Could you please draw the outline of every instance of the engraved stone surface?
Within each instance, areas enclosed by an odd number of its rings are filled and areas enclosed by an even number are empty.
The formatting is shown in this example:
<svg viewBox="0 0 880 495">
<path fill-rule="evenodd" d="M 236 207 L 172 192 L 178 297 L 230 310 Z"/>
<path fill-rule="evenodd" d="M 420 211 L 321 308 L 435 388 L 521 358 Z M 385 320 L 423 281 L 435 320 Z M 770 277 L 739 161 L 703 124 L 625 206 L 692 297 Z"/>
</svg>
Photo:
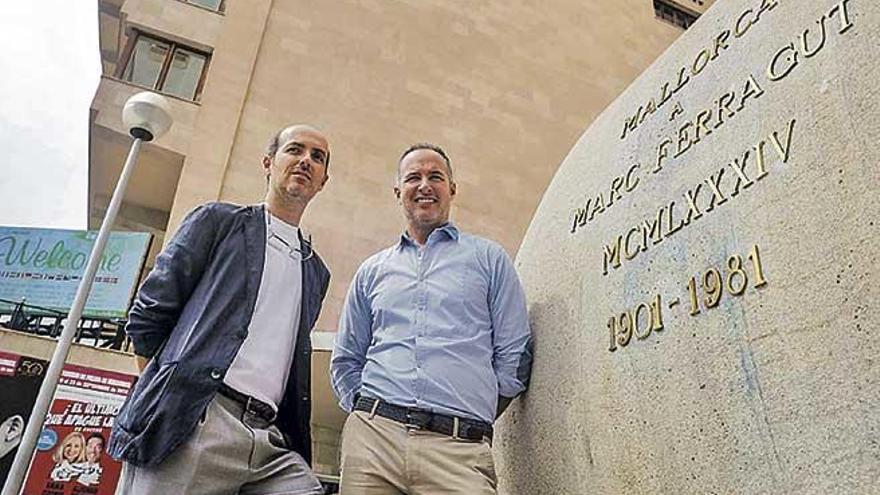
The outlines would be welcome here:
<svg viewBox="0 0 880 495">
<path fill-rule="evenodd" d="M 720 0 L 591 125 L 563 163 L 547 191 L 515 261 L 528 294 L 536 345 L 531 389 L 500 420 L 495 447 L 501 494 L 878 493 L 880 476 L 880 206 L 880 3 L 875 0 Z"/>
</svg>

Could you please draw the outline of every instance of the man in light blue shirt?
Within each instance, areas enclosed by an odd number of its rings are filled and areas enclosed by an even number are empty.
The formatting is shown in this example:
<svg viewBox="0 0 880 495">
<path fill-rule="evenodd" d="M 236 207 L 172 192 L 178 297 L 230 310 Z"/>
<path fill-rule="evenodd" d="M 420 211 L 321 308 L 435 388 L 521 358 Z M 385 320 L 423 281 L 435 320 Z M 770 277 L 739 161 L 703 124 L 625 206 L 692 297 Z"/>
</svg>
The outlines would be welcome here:
<svg viewBox="0 0 880 495">
<path fill-rule="evenodd" d="M 461 232 L 449 221 L 450 206 L 456 192 L 450 161 L 441 147 L 419 143 L 406 150 L 399 160 L 395 193 L 407 218 L 407 228 L 397 243 L 365 260 L 354 277 L 343 310 L 331 363 L 332 386 L 343 408 L 350 412 L 342 439 L 342 494 L 495 494 L 496 479 L 490 446 L 493 422 L 514 397 L 526 390 L 531 364 L 531 338 L 523 290 L 509 257 L 497 243 Z"/>
</svg>

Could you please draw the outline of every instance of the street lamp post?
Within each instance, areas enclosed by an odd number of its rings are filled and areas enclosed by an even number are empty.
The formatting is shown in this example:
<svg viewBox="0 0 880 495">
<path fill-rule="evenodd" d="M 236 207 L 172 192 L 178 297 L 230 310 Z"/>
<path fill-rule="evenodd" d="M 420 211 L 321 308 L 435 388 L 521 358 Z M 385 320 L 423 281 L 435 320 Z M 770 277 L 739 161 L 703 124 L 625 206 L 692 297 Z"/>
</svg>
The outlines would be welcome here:
<svg viewBox="0 0 880 495">
<path fill-rule="evenodd" d="M 123 122 L 134 139 L 90 255 L 84 275 L 81 279 L 71 308 L 42 383 L 25 431 L 2 491 L 2 495 L 19 495 L 26 475 L 65 361 L 67 357 L 108 238 L 122 201 L 128 181 L 133 171 L 142 144 L 162 135 L 170 128 L 172 121 L 168 104 L 164 97 L 150 92 L 141 92 L 128 99 L 124 106 L 122 114 Z"/>
</svg>

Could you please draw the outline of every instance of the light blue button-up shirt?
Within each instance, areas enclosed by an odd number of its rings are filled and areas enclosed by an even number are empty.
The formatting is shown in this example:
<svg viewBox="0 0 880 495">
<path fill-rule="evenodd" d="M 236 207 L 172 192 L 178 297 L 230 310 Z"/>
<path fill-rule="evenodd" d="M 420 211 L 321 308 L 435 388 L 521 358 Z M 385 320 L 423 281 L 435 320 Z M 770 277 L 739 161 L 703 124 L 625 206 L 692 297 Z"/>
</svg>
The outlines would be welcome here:
<svg viewBox="0 0 880 495">
<path fill-rule="evenodd" d="M 525 391 L 531 366 L 531 338 L 523 290 L 512 264 L 502 247 L 491 241 L 459 232 L 453 224 L 447 224 L 432 232 L 422 248 L 404 234 L 399 243 L 367 259 L 360 267 L 353 280 L 342 312 L 331 363 L 332 386 L 342 408 L 351 412 L 355 394 L 376 398 L 397 405 L 493 422 L 499 395 L 512 398 Z"/>
</svg>

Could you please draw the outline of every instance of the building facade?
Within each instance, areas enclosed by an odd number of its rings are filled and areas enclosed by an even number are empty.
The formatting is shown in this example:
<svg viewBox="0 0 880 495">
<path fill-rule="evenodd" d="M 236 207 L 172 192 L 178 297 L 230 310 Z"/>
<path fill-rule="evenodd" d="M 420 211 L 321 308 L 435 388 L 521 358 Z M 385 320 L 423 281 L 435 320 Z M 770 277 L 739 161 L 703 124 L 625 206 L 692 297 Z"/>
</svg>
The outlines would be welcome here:
<svg viewBox="0 0 880 495">
<path fill-rule="evenodd" d="M 331 143 L 330 181 L 308 209 L 302 225 L 334 274 L 317 330 L 333 332 L 351 278 L 363 258 L 395 241 L 403 230 L 403 217 L 391 190 L 398 156 L 411 142 L 430 141 L 445 147 L 452 160 L 458 189 L 451 216 L 461 229 L 498 240 L 513 257 L 540 199 L 559 164 L 588 124 L 684 31 L 674 15 L 700 15 L 712 0 L 559 0 L 555 2 L 400 0 L 99 0 L 103 76 L 91 110 L 89 211 L 91 228 L 98 226 L 130 143 L 120 118 L 123 103 L 145 87 L 170 96 L 175 123 L 168 134 L 146 146 L 126 194 L 117 228 L 148 231 L 158 236 L 148 263 L 188 211 L 206 201 L 260 202 L 266 190 L 260 161 L 270 135 L 288 123 L 307 122 L 325 131 Z M 329 394 L 325 359 L 316 361 L 315 387 L 327 387 L 315 395 L 316 461 L 319 470 L 332 471 L 336 455 L 333 447 L 341 416 Z"/>
</svg>

